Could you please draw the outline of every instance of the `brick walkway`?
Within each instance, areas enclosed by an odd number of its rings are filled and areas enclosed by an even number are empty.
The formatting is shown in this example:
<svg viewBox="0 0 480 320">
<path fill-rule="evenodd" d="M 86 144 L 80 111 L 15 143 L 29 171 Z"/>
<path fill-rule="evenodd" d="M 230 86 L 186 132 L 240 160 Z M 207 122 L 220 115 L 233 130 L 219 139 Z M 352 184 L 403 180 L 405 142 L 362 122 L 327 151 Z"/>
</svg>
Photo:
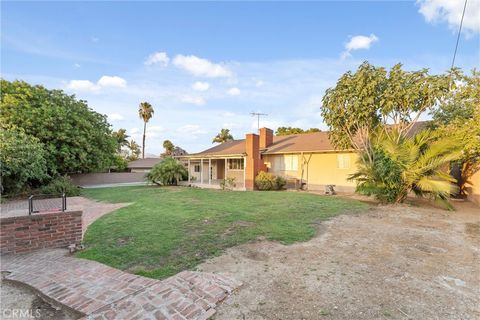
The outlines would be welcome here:
<svg viewBox="0 0 480 320">
<path fill-rule="evenodd" d="M 28 254 L 2 256 L 1 270 L 9 272 L 4 279 L 25 283 L 37 290 L 50 299 L 79 312 L 85 315 L 85 319 L 207 319 L 215 313 L 215 306 L 242 284 L 238 281 L 223 275 L 199 272 L 185 271 L 162 281 L 152 279 L 127 273 L 96 262 L 72 257 L 63 249 L 40 251 Z"/>
</svg>

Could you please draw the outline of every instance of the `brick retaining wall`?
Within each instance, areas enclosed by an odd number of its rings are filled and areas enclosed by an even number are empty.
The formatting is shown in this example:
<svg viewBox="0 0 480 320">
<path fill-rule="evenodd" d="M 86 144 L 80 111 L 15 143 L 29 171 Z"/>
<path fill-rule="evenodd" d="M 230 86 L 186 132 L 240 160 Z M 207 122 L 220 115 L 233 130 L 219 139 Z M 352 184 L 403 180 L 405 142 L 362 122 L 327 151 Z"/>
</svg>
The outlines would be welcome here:
<svg viewBox="0 0 480 320">
<path fill-rule="evenodd" d="M 0 218 L 0 254 L 17 253 L 23 253 L 45 248 L 53 248 L 66 247 L 71 244 L 79 244 L 82 239 L 82 211 L 71 211 L 65 212 L 41 214 L 37 214 L 29 216 L 21 216 Z"/>
</svg>

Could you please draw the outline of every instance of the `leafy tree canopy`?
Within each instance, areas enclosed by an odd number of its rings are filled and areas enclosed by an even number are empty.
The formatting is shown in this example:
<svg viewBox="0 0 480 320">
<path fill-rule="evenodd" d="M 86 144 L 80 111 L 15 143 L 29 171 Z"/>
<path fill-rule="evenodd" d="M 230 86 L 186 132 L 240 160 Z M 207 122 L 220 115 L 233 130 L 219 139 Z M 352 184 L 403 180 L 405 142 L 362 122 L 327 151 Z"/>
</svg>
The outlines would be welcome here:
<svg viewBox="0 0 480 320">
<path fill-rule="evenodd" d="M 8 194 L 18 192 L 28 184 L 37 183 L 47 178 L 47 166 L 45 158 L 45 153 L 43 144 L 36 138 L 28 135 L 21 129 L 14 127 L 6 128 L 1 126 L 0 131 L 0 163 L 1 183 L 0 192 Z"/>
<path fill-rule="evenodd" d="M 53 175 L 79 171 L 84 172 L 92 171 L 109 167 L 116 150 L 116 142 L 112 135 L 110 127 L 105 116 L 91 110 L 85 101 L 76 99 L 74 95 L 68 95 L 60 90 L 49 90 L 41 86 L 34 86 L 22 81 L 8 81 L 1 79 L 1 86 L 0 123 L 10 126 L 15 126 L 22 130 L 28 135 L 36 138 L 44 146 L 46 162 L 49 174 Z"/>
<path fill-rule="evenodd" d="M 405 137 L 422 114 L 436 105 L 448 92 L 450 81 L 448 75 L 429 75 L 428 70 L 424 69 L 417 71 L 403 71 L 401 64 L 394 65 L 388 73 L 383 67 L 376 67 L 364 61 L 359 67 L 355 73 L 348 72 L 341 76 L 334 88 L 327 89 L 320 112 L 330 129 L 330 137 L 336 146 L 342 148 L 354 148 L 358 150 L 368 149 L 370 135 L 379 127 L 385 129 L 385 134 L 389 134 L 386 124 L 390 124 L 397 128 L 399 133 L 397 139 Z"/>
<path fill-rule="evenodd" d="M 223 143 L 229 141 L 234 140 L 234 139 L 229 129 L 221 129 L 221 130 L 215 137 L 212 141 L 212 143 Z"/>
<path fill-rule="evenodd" d="M 278 127 L 275 133 L 275 135 L 279 136 L 296 134 L 300 134 L 317 132 L 321 132 L 321 130 L 317 128 L 312 128 L 305 130 L 301 128 L 293 127 Z"/>
</svg>

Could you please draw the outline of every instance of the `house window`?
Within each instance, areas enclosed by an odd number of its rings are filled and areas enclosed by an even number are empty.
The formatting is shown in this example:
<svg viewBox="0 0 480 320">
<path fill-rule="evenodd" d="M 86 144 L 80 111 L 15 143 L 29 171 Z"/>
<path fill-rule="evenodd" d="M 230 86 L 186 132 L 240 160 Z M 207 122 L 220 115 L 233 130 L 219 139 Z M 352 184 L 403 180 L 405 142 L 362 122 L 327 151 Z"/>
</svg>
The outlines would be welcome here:
<svg viewBox="0 0 480 320">
<path fill-rule="evenodd" d="M 337 155 L 337 168 L 342 169 L 349 169 L 350 167 L 350 155 L 346 154 L 341 154 Z"/>
<path fill-rule="evenodd" d="M 228 169 L 231 170 L 243 170 L 244 168 L 244 164 L 243 159 L 228 159 Z"/>
<path fill-rule="evenodd" d="M 274 158 L 274 164 L 273 162 L 274 170 L 275 171 L 297 171 L 298 169 L 298 156 L 296 155 L 286 155 L 284 156 L 278 156 Z"/>
<path fill-rule="evenodd" d="M 298 169 L 298 156 L 294 155 L 287 155 L 284 157 L 285 169 L 287 171 L 297 171 Z"/>
<path fill-rule="evenodd" d="M 194 171 L 195 173 L 199 173 L 201 169 L 201 166 L 199 165 L 194 165 Z"/>
</svg>

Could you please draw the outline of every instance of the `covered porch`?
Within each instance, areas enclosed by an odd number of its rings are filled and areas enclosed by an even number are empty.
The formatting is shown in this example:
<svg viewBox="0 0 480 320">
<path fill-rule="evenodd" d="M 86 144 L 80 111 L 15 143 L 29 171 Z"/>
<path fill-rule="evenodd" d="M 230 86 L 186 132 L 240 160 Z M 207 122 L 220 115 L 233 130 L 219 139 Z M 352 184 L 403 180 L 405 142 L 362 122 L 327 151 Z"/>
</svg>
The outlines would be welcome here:
<svg viewBox="0 0 480 320">
<path fill-rule="evenodd" d="M 236 155 L 234 156 L 212 157 L 186 157 L 182 159 L 186 165 L 188 174 L 188 180 L 182 184 L 185 184 L 205 188 L 221 189 L 221 182 L 226 179 L 233 179 L 235 185 L 234 189 L 239 190 L 245 190 L 245 176 L 246 158 L 242 155 Z"/>
</svg>

